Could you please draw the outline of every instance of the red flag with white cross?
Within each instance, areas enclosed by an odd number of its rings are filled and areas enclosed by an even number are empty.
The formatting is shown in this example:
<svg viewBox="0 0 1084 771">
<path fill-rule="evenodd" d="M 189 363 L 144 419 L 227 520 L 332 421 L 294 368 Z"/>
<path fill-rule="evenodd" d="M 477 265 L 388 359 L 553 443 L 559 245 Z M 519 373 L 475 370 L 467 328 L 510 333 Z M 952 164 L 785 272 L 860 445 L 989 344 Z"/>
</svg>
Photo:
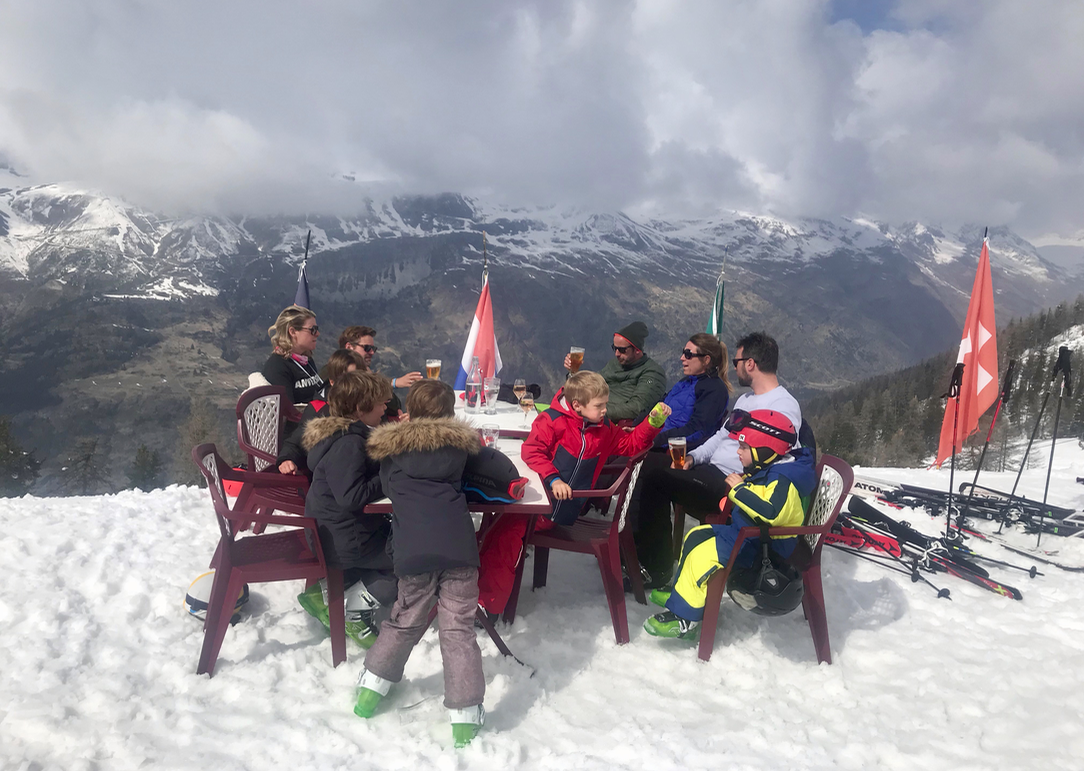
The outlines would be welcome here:
<svg viewBox="0 0 1084 771">
<path fill-rule="evenodd" d="M 964 364 L 959 397 L 958 425 L 955 445 L 958 452 L 965 438 L 978 431 L 978 418 L 996 402 L 998 395 L 998 367 L 995 318 L 987 239 L 984 235 L 979 263 L 970 299 L 957 361 Z M 947 403 L 941 431 L 936 463 L 938 467 L 952 455 L 954 419 L 957 399 L 950 397 Z"/>
</svg>

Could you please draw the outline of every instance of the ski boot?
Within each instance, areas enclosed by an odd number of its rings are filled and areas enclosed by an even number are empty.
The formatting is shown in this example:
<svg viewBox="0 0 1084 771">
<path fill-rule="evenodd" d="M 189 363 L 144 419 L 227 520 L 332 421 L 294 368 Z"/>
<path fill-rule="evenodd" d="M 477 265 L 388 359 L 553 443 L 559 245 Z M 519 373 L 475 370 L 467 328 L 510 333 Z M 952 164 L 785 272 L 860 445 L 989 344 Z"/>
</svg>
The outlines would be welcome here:
<svg viewBox="0 0 1084 771">
<path fill-rule="evenodd" d="M 659 607 L 665 608 L 672 592 L 672 589 L 652 589 L 649 594 L 649 601 Z"/>
<path fill-rule="evenodd" d="M 356 715 L 366 719 L 372 717 L 376 710 L 380 701 L 389 692 L 392 682 L 363 669 L 357 684 L 359 690 L 356 703 L 353 710 Z"/>
<path fill-rule="evenodd" d="M 482 704 L 461 709 L 449 709 L 449 714 L 453 735 L 454 745 L 457 749 L 465 747 L 473 740 L 484 723 L 485 711 Z"/>
<path fill-rule="evenodd" d="M 304 610 L 320 622 L 326 628 L 330 628 L 329 612 L 324 595 L 323 582 L 317 582 L 297 596 L 297 600 Z"/>
<path fill-rule="evenodd" d="M 369 593 L 362 581 L 358 581 L 345 590 L 346 600 L 346 635 L 364 649 L 369 649 L 375 642 L 378 634 L 375 622 L 376 611 L 381 607 L 379 602 Z"/>
<path fill-rule="evenodd" d="M 650 617 L 645 621 L 644 628 L 651 636 L 675 639 L 695 639 L 699 632 L 700 622 L 680 618 L 670 611 L 666 611 Z"/>
</svg>

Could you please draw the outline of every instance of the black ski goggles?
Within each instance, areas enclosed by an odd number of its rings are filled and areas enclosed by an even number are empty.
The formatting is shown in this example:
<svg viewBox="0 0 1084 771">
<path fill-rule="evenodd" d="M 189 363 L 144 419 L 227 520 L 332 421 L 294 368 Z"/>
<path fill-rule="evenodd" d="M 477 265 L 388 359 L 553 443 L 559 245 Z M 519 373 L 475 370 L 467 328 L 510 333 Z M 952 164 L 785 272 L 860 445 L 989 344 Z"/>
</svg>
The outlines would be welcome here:
<svg viewBox="0 0 1084 771">
<path fill-rule="evenodd" d="M 771 425 L 755 419 L 747 412 L 743 410 L 733 410 L 723 425 L 731 435 L 746 430 L 752 430 L 786 442 L 790 445 L 794 445 L 797 441 L 797 435 L 793 432 Z"/>
</svg>

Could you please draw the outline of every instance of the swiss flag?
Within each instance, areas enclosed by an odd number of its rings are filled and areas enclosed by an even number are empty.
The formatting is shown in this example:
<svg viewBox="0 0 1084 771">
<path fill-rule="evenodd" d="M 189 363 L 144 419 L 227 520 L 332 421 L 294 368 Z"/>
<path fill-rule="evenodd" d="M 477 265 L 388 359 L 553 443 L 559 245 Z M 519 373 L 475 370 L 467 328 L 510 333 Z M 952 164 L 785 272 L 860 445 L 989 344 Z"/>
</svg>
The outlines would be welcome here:
<svg viewBox="0 0 1084 771">
<path fill-rule="evenodd" d="M 979 263 L 969 304 L 957 361 L 964 364 L 959 398 L 958 431 L 955 444 L 958 451 L 965 438 L 978 431 L 978 418 L 997 401 L 998 394 L 998 367 L 995 318 L 988 248 L 988 239 L 984 236 Z M 938 467 L 952 455 L 954 419 L 957 399 L 949 397 L 942 425 L 936 463 Z"/>
</svg>

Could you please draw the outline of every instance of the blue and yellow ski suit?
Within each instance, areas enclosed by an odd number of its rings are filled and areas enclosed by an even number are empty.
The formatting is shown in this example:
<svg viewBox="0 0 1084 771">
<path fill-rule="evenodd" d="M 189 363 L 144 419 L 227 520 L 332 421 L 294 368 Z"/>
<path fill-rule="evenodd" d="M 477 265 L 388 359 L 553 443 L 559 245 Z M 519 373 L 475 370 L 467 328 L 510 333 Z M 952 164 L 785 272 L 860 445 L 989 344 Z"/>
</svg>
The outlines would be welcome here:
<svg viewBox="0 0 1084 771">
<path fill-rule="evenodd" d="M 777 527 L 795 527 L 804 524 L 807 502 L 815 487 L 815 469 L 812 453 L 806 448 L 800 448 L 745 476 L 745 481 L 731 490 L 728 495 L 733 505 L 731 523 L 726 525 L 703 525 L 690 530 L 683 542 L 677 578 L 666 607 L 678 617 L 698 622 L 703 616 L 708 579 L 725 565 L 741 528 L 765 523 Z M 760 549 L 760 538 L 745 539 L 736 564 L 743 567 L 751 567 Z M 796 536 L 772 538 L 771 550 L 783 557 L 789 557 L 796 546 Z"/>
</svg>

